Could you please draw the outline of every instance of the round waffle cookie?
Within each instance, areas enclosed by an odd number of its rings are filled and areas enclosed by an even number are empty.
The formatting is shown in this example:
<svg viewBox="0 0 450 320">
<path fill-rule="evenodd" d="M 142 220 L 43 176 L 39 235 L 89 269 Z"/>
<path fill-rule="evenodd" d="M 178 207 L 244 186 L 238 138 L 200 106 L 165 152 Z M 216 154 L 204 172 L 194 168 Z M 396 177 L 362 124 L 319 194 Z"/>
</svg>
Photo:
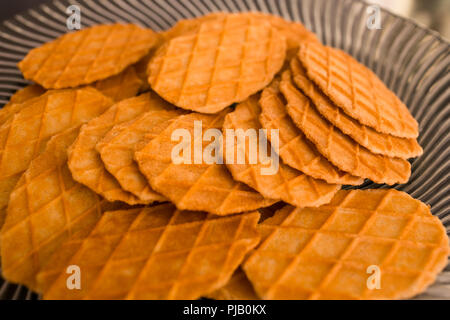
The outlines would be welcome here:
<svg viewBox="0 0 450 320">
<path fill-rule="evenodd" d="M 306 73 L 303 67 L 297 59 L 291 59 L 291 70 L 295 84 L 312 100 L 320 114 L 343 132 L 349 136 L 358 143 L 374 153 L 385 155 L 391 157 L 397 157 L 405 159 L 419 156 L 424 152 L 415 138 L 402 138 L 386 134 L 380 133 L 370 127 L 365 126 L 347 115 L 326 96 L 321 91 L 311 80 L 307 78 Z"/>
<path fill-rule="evenodd" d="M 18 65 L 25 78 L 36 82 L 46 88 L 59 89 L 79 86 L 92 83 L 120 73 L 128 66 L 137 62 L 148 53 L 150 49 L 158 43 L 158 35 L 151 30 L 142 28 L 132 24 L 113 24 L 111 25 L 101 25 L 66 34 L 55 40 L 30 51 L 24 59 Z"/>
<path fill-rule="evenodd" d="M 219 163 L 220 159 L 205 159 L 203 154 L 208 154 L 208 146 L 212 143 L 203 139 L 203 134 L 198 131 L 205 133 L 207 129 L 212 129 L 214 133 L 220 136 L 223 123 L 226 113 L 230 111 L 227 109 L 216 115 L 207 115 L 196 113 L 180 116 L 172 121 L 168 127 L 146 145 L 135 153 L 135 158 L 138 163 L 140 171 L 147 177 L 153 189 L 165 196 L 181 210 L 196 210 L 209 212 L 218 215 L 226 215 L 253 210 L 272 205 L 276 200 L 264 198 L 261 194 L 241 183 L 234 180 L 224 164 Z M 179 139 L 182 135 L 187 139 L 182 141 L 172 138 L 174 133 Z M 175 149 L 183 145 L 183 149 L 177 154 Z M 175 161 L 176 156 L 182 158 Z M 210 149 L 210 154 L 214 151 Z"/>
<path fill-rule="evenodd" d="M 359 185 L 363 183 L 364 179 L 353 176 L 340 170 L 319 153 L 316 148 L 295 125 L 289 116 L 286 109 L 286 101 L 279 89 L 280 79 L 277 77 L 272 84 L 263 90 L 259 103 L 262 111 L 259 117 L 262 127 L 268 130 L 279 129 L 279 155 L 286 164 L 316 179 L 321 179 L 331 184 Z M 270 141 L 271 137 L 269 134 L 268 138 Z"/>
<path fill-rule="evenodd" d="M 379 78 L 368 68 L 343 51 L 322 45 L 317 42 L 310 42 L 301 46 L 298 56 L 306 70 L 308 77 L 316 83 L 329 98 L 347 114 L 362 124 L 373 128 L 379 132 L 405 138 L 418 138 L 418 123 L 412 116 L 407 108 L 393 92 L 389 90 Z"/>
<path fill-rule="evenodd" d="M 286 38 L 267 22 L 258 20 L 247 15 L 231 14 L 229 15 L 220 15 L 213 19 L 207 20 L 201 23 L 197 30 L 168 40 L 155 54 L 149 65 L 149 82 L 153 89 L 163 98 L 179 107 L 204 113 L 216 113 L 237 102 L 243 101 L 266 86 L 283 65 L 286 53 Z"/>
<path fill-rule="evenodd" d="M 328 203 L 341 186 L 336 184 L 329 184 L 322 180 L 315 179 L 301 172 L 286 165 L 278 158 L 278 154 L 267 141 L 268 156 L 271 161 L 267 165 L 261 157 L 261 152 L 256 146 L 258 142 L 261 149 L 261 139 L 273 133 L 269 132 L 262 133 L 258 118 L 261 112 L 258 102 L 258 96 L 254 95 L 237 106 L 235 110 L 226 116 L 223 126 L 224 135 L 230 128 L 236 134 L 229 142 L 226 134 L 224 146 L 232 145 L 234 159 L 226 159 L 226 165 L 235 180 L 242 182 L 253 188 L 267 198 L 282 200 L 298 207 L 319 206 Z M 240 146 L 245 146 L 243 152 L 244 157 L 242 163 L 238 162 Z M 250 142 L 251 132 L 255 133 L 253 141 Z M 255 144 L 255 149 L 252 148 L 251 143 Z M 229 149 L 225 148 L 225 155 Z M 243 134 L 239 137 L 239 132 Z"/>
<path fill-rule="evenodd" d="M 44 290 L 43 299 L 197 299 L 225 285 L 243 260 L 246 254 L 259 243 L 259 236 L 256 228 L 259 217 L 258 213 L 254 212 L 224 217 L 220 217 L 200 212 L 179 211 L 173 204 L 162 204 L 157 206 L 105 213 L 90 234 L 71 238 L 56 252 L 53 259 L 39 275 L 38 280 Z M 67 276 L 66 270 L 68 265 L 78 265 L 82 271 L 81 290 L 67 290 Z"/>
<path fill-rule="evenodd" d="M 449 249 L 448 238 L 445 228 L 440 220 L 431 214 L 428 206 L 404 193 L 393 189 L 381 189 L 377 190 L 340 190 L 330 204 L 315 208 L 298 208 L 287 206 L 259 225 L 260 232 L 264 235 L 261 243 L 244 264 L 243 269 L 254 287 L 259 297 L 265 299 L 398 299 L 409 298 L 422 292 L 434 281 L 437 275 L 447 265 Z"/>
<path fill-rule="evenodd" d="M 359 177 L 368 178 L 377 183 L 395 184 L 396 183 L 406 183 L 410 176 L 411 166 L 409 162 L 403 159 L 397 158 L 392 158 L 373 153 L 361 146 L 334 126 L 324 118 L 320 114 L 309 98 L 302 94 L 293 84 L 290 71 L 285 71 L 280 86 L 282 92 L 288 102 L 287 107 L 287 111 L 298 128 L 301 129 L 308 139 L 314 143 L 319 152 L 340 169 Z"/>
</svg>

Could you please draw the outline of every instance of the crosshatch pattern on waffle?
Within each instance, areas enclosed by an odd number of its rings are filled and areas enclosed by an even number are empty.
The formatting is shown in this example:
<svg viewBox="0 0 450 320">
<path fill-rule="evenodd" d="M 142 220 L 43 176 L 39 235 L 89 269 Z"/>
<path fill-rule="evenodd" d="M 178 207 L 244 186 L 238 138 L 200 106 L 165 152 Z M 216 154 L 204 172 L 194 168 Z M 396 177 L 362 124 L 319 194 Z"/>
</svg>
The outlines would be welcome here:
<svg viewBox="0 0 450 320">
<path fill-rule="evenodd" d="M 201 24 L 197 32 L 172 39 L 157 52 L 149 65 L 149 81 L 153 89 L 170 102 L 180 107 L 204 113 L 212 113 L 217 112 L 236 102 L 241 102 L 267 85 L 283 65 L 286 52 L 286 42 L 284 36 L 275 29 L 267 22 L 257 20 L 248 16 L 235 16 L 231 15 L 205 22 Z"/>
<path fill-rule="evenodd" d="M 432 216 L 426 205 L 401 192 L 392 189 L 378 190 L 340 190 L 330 204 L 317 208 L 306 208 L 302 209 L 286 206 L 260 225 L 263 242 L 249 258 L 244 265 L 244 269 L 259 295 L 266 299 L 361 299 L 376 298 L 381 299 L 408 298 L 421 292 L 434 281 L 435 277 L 446 266 L 448 251 L 448 240 L 445 229 L 437 217 Z M 377 265 L 381 272 L 381 290 L 369 290 L 366 284 L 369 275 L 366 271 L 370 265 Z"/>
<path fill-rule="evenodd" d="M 107 299 L 195 299 L 225 285 L 248 251 L 257 245 L 259 237 L 256 227 L 260 214 L 255 212 L 225 217 L 220 217 L 200 212 L 178 211 L 171 203 L 156 206 L 119 212 L 106 212 L 91 233 L 86 237 L 69 240 L 54 257 L 55 264 L 50 264 L 38 277 L 44 288 L 44 298 Z M 61 272 L 65 264 L 74 264 L 80 266 L 85 275 L 81 290 L 66 290 L 66 274 Z M 68 258 L 64 251 L 71 253 Z"/>
</svg>

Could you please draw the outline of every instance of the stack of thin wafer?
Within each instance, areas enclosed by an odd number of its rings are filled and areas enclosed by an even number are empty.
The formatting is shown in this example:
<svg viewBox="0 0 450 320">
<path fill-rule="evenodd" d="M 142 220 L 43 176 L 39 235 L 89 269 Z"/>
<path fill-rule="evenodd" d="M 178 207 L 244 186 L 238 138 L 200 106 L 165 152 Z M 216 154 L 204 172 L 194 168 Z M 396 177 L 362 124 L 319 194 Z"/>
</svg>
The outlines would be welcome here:
<svg viewBox="0 0 450 320">
<path fill-rule="evenodd" d="M 408 182 L 411 167 L 407 159 L 420 156 L 423 151 L 417 141 L 418 125 L 405 106 L 373 72 L 342 51 L 325 46 L 300 23 L 261 13 L 215 13 L 199 18 L 180 21 L 171 29 L 161 33 L 129 24 L 101 25 L 70 33 L 30 51 L 18 67 L 33 84 L 17 92 L 0 112 L 1 157 L 0 168 L 0 196 L 1 254 L 3 278 L 24 285 L 50 299 L 226 299 L 391 299 L 408 298 L 425 291 L 448 262 L 448 239 L 444 226 L 424 203 L 394 189 L 360 190 L 340 190 L 343 185 L 359 186 L 367 179 L 390 185 Z M 276 170 L 270 174 L 262 173 L 274 166 L 259 156 L 262 150 L 244 150 L 244 161 L 210 162 L 195 152 L 183 155 L 184 162 L 174 161 L 174 150 L 179 146 L 179 131 L 193 137 L 186 147 L 208 149 L 213 138 L 201 135 L 210 128 L 216 135 L 232 130 L 244 132 L 253 129 L 261 139 L 264 132 L 278 132 L 278 138 L 267 133 L 269 151 L 280 159 Z M 227 138 L 223 140 L 224 152 L 238 155 L 239 141 Z"/>
</svg>

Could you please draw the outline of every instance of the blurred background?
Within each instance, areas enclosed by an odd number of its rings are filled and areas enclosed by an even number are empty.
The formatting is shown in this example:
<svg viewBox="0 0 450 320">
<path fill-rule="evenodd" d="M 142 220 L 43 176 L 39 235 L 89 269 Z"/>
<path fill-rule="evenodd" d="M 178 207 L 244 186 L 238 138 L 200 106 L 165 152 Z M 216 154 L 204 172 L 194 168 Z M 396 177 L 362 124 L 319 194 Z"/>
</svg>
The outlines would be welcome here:
<svg viewBox="0 0 450 320">
<path fill-rule="evenodd" d="M 442 36 L 448 40 L 450 40 L 450 0 L 367 0 L 367 2 L 378 4 L 383 7 L 389 9 L 399 15 L 410 18 L 427 27 L 439 32 Z M 36 6 L 42 3 L 51 2 L 48 0 L 0 0 L 0 21 L 8 18 L 31 7 Z M 330 1 L 341 1 L 339 0 L 327 0 Z M 189 0 L 180 0 L 183 1 L 191 1 Z"/>
</svg>

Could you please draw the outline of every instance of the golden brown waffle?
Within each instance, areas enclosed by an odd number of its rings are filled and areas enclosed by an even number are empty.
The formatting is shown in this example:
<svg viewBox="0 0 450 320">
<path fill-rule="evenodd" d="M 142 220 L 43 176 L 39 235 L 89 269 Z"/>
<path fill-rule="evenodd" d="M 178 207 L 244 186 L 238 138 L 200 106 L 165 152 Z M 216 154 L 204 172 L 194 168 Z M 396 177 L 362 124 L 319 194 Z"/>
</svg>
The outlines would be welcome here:
<svg viewBox="0 0 450 320">
<path fill-rule="evenodd" d="M 209 164 L 202 160 L 195 163 L 194 145 L 198 143 L 205 149 L 210 142 L 201 141 L 202 137 L 194 137 L 194 121 L 201 121 L 203 133 L 208 129 L 217 129 L 219 135 L 226 113 L 230 110 L 225 110 L 216 115 L 207 115 L 195 113 L 181 116 L 173 120 L 170 126 L 141 149 L 135 153 L 135 158 L 138 163 L 140 170 L 148 179 L 153 189 L 170 199 L 180 210 L 195 210 L 204 211 L 219 215 L 226 215 L 253 210 L 273 204 L 275 200 L 267 199 L 252 189 L 241 183 L 234 180 L 224 164 Z M 172 161 L 172 152 L 174 147 L 180 143 L 171 139 L 173 132 L 178 129 L 183 129 L 190 133 L 191 139 L 189 146 L 192 151 L 189 159 L 191 164 L 183 163 L 175 165 Z"/>
<path fill-rule="evenodd" d="M 46 88 L 58 89 L 78 86 L 92 83 L 120 73 L 128 66 L 137 62 L 148 53 L 151 48 L 156 45 L 158 38 L 157 34 L 151 30 L 142 28 L 132 24 L 113 24 L 111 25 L 101 25 L 66 34 L 55 40 L 30 51 L 24 59 L 19 63 L 19 67 L 26 79 L 32 80 Z"/>
<path fill-rule="evenodd" d="M 306 75 L 306 71 L 297 59 L 291 60 L 291 70 L 295 84 L 310 98 L 316 107 L 320 114 L 343 132 L 349 136 L 358 143 L 374 153 L 385 155 L 391 157 L 397 157 L 405 159 L 419 156 L 424 152 L 415 138 L 402 138 L 386 134 L 380 133 L 375 130 L 360 123 L 347 115 L 326 96 L 321 91 Z"/>
<path fill-rule="evenodd" d="M 52 263 L 39 274 L 39 280 L 44 288 L 44 299 L 196 299 L 225 285 L 243 259 L 246 253 L 258 244 L 259 238 L 256 227 L 260 215 L 256 212 L 226 217 L 218 217 L 199 212 L 180 212 L 170 203 L 147 208 L 105 213 L 92 232 L 84 238 L 77 238 L 66 242 L 55 255 Z M 68 265 L 78 265 L 82 271 L 81 290 L 67 290 L 66 283 L 67 275 L 65 271 Z"/>
<path fill-rule="evenodd" d="M 71 127 L 80 125 L 101 114 L 112 105 L 112 101 L 93 88 L 50 91 L 41 96 L 27 101 L 21 106 L 22 110 L 11 117 L 0 127 L 0 227 L 3 222 L 6 208 L 10 193 L 23 173 L 28 167 L 32 159 L 44 150 L 49 138 Z"/>
<path fill-rule="evenodd" d="M 379 132 L 406 138 L 418 138 L 418 123 L 412 116 L 407 108 L 394 93 L 387 88 L 384 84 L 372 71 L 344 52 L 340 50 L 310 42 L 302 46 L 298 54 L 301 62 L 306 69 L 308 77 L 316 83 L 326 95 L 350 116 L 362 124 L 373 128 Z"/>
<path fill-rule="evenodd" d="M 260 193 L 265 197 L 271 199 L 282 200 L 295 206 L 300 207 L 319 206 L 329 202 L 337 191 L 341 188 L 341 185 L 333 184 L 329 184 L 322 180 L 318 180 L 288 166 L 278 159 L 278 163 L 277 167 L 272 167 L 272 173 L 265 175 L 264 170 L 270 169 L 271 164 L 264 164 L 259 157 L 259 150 L 254 150 L 249 146 L 248 139 L 244 142 L 246 146 L 244 153 L 244 163 L 239 164 L 237 160 L 238 149 L 240 144 L 238 139 L 234 136 L 233 141 L 227 141 L 228 138 L 224 138 L 224 146 L 232 143 L 234 150 L 234 158 L 231 162 L 227 157 L 226 164 L 234 179 L 246 184 Z M 261 112 L 258 102 L 259 95 L 255 95 L 236 106 L 235 110 L 226 116 L 223 126 L 223 133 L 230 129 L 237 133 L 239 129 L 243 132 L 247 132 L 253 129 L 257 137 L 255 144 L 260 143 L 263 138 L 259 131 L 261 128 L 258 118 Z M 254 152 L 256 163 L 252 164 L 250 152 Z M 272 149 L 268 142 L 268 150 L 277 157 L 276 151 Z M 266 136 L 272 134 L 268 131 Z"/>
<path fill-rule="evenodd" d="M 108 132 L 101 142 L 99 142 L 96 147 L 106 168 L 117 180 L 123 189 L 134 194 L 141 200 L 149 202 L 166 200 L 165 198 L 152 190 L 150 185 L 144 175 L 140 172 L 137 164 L 134 160 L 135 147 L 148 139 L 150 140 L 164 130 L 170 124 L 170 120 L 182 114 L 182 110 L 170 110 L 170 105 L 161 100 L 161 106 L 166 105 L 166 109 L 153 110 L 146 113 L 131 122 L 117 125 Z"/>
<path fill-rule="evenodd" d="M 273 77 L 281 68 L 285 59 L 286 47 L 285 38 L 267 22 L 257 20 L 249 16 L 231 14 L 202 22 L 198 30 L 183 36 L 176 37 L 166 42 L 156 53 L 149 65 L 149 82 L 154 90 L 166 100 L 182 108 L 205 113 L 215 113 L 234 103 L 243 101 L 269 84 Z"/>
<path fill-rule="evenodd" d="M 308 175 L 317 179 L 322 179 L 329 183 L 334 184 L 359 185 L 364 181 L 362 178 L 353 176 L 338 169 L 319 153 L 316 148 L 295 125 L 288 114 L 286 108 L 286 102 L 279 89 L 280 80 L 276 78 L 271 85 L 263 90 L 259 103 L 262 111 L 259 118 L 262 127 L 268 130 L 279 129 L 279 150 L 280 156 L 285 163 L 291 167 L 301 171 Z M 269 134 L 268 138 L 270 141 L 271 137 Z"/>
<path fill-rule="evenodd" d="M 92 86 L 94 87 L 106 96 L 111 98 L 116 102 L 136 96 L 142 87 L 144 82 L 138 75 L 134 66 L 130 66 L 119 74 L 108 78 L 103 80 L 98 81 Z"/>
<path fill-rule="evenodd" d="M 94 226 L 104 209 L 118 208 L 118 205 L 107 203 L 96 194 L 73 180 L 67 165 L 67 149 L 78 135 L 78 128 L 73 128 L 53 137 L 48 143 L 46 150 L 38 157 L 32 161 L 28 169 L 22 176 L 11 194 L 7 217 L 1 233 L 2 276 L 9 281 L 27 285 L 32 290 L 40 292 L 40 288 L 36 285 L 36 275 L 62 243 L 73 234 L 87 234 Z"/>
<path fill-rule="evenodd" d="M 30 85 L 19 90 L 11 97 L 9 102 L 0 109 L 0 125 L 4 123 L 13 115 L 21 110 L 28 105 L 23 103 L 39 96 L 45 93 L 45 89 L 44 89 L 38 85 Z"/>
<path fill-rule="evenodd" d="M 409 179 L 411 166 L 409 162 L 403 159 L 393 158 L 375 154 L 360 145 L 336 128 L 324 118 L 319 113 L 309 98 L 304 95 L 293 85 L 290 71 L 286 71 L 283 75 L 283 79 L 280 85 L 281 90 L 288 102 L 287 111 L 298 128 L 301 129 L 308 139 L 314 143 L 320 153 L 336 166 L 342 170 L 357 176 L 370 179 L 374 182 L 379 183 L 393 184 L 398 183 L 406 183 Z"/>
<path fill-rule="evenodd" d="M 235 272 L 226 285 L 219 289 L 207 295 L 207 298 L 218 300 L 259 300 L 259 298 L 256 294 L 252 286 L 244 272 L 239 267 Z"/>
<path fill-rule="evenodd" d="M 247 260 L 243 268 L 259 296 L 265 299 L 396 299 L 409 298 L 424 291 L 435 279 L 436 275 L 444 268 L 447 263 L 449 245 L 445 229 L 440 220 L 431 214 L 428 206 L 404 193 L 393 189 L 380 189 L 376 190 L 340 190 L 330 204 L 317 208 L 298 209 L 290 206 L 286 206 L 261 224 L 260 228 L 265 235 L 261 244 Z M 380 272 L 380 289 L 369 288 L 368 283 L 376 285 L 370 266 L 376 266 Z"/>
<path fill-rule="evenodd" d="M 81 129 L 79 136 L 69 150 L 69 159 L 68 163 L 74 179 L 83 184 L 104 197 L 109 201 L 121 201 L 131 205 L 140 204 L 146 204 L 150 201 L 143 201 L 132 194 L 122 189 L 117 180 L 106 170 L 99 154 L 96 149 L 96 144 L 101 141 L 106 134 L 116 125 L 130 121 L 149 111 L 166 110 L 167 104 L 161 102 L 161 99 L 152 92 L 122 101 L 113 106 L 106 112 L 100 116 L 92 120 Z M 152 202 L 161 199 L 160 195 L 154 194 L 155 198 Z"/>
</svg>

